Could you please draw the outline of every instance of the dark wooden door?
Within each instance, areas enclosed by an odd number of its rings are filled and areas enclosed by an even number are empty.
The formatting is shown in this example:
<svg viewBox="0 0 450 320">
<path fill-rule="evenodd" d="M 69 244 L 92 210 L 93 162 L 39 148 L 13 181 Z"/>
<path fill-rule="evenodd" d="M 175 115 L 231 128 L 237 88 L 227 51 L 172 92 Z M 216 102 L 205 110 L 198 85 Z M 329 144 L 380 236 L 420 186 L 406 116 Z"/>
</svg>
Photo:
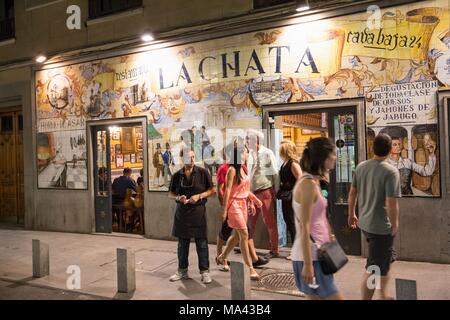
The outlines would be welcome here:
<svg viewBox="0 0 450 320">
<path fill-rule="evenodd" d="M 18 109 L 13 111 L 5 112 L 0 113 L 0 220 L 13 223 L 23 223 L 24 211 L 24 190 L 23 167 L 23 127 L 22 114 Z"/>
</svg>

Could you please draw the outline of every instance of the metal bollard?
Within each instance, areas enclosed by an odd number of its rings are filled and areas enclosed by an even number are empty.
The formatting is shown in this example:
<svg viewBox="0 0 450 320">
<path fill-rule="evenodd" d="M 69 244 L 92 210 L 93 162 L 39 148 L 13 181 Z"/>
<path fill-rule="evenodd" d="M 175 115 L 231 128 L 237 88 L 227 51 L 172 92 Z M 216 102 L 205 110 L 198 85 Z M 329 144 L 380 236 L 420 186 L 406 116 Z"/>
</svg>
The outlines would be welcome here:
<svg viewBox="0 0 450 320">
<path fill-rule="evenodd" d="M 230 269 L 231 275 L 231 300 L 247 300 L 251 299 L 251 286 L 250 271 L 248 267 L 244 264 L 240 262 L 231 261 L 231 265 Z"/>
<path fill-rule="evenodd" d="M 399 300 L 417 300 L 417 284 L 415 280 L 395 279 L 396 291 L 396 299 Z"/>
<path fill-rule="evenodd" d="M 123 293 L 130 293 L 135 291 L 136 287 L 135 264 L 135 257 L 133 252 L 129 250 L 122 248 L 117 248 L 117 276 L 118 292 Z"/>
<path fill-rule="evenodd" d="M 50 268 L 49 267 L 49 245 L 40 241 L 36 239 L 32 239 L 32 255 L 33 273 L 33 277 L 40 278 L 49 275 Z"/>
</svg>

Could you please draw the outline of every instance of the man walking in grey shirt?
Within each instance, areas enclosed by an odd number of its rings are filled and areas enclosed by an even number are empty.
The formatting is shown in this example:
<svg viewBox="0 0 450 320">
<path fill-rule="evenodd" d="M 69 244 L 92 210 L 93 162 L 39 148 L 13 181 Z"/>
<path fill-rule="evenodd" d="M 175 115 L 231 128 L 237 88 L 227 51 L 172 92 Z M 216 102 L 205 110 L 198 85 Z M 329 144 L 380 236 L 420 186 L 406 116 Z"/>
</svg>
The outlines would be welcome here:
<svg viewBox="0 0 450 320">
<path fill-rule="evenodd" d="M 380 134 L 375 138 L 373 146 L 375 157 L 359 164 L 356 169 L 349 195 L 348 204 L 349 204 L 348 221 L 349 226 L 354 229 L 358 226 L 363 232 L 368 243 L 368 255 L 366 267 L 366 274 L 363 280 L 361 288 L 362 297 L 365 301 L 372 299 L 375 288 L 368 283 L 373 271 L 379 269 L 381 279 L 379 287 L 382 299 L 391 299 L 387 294 L 388 273 L 394 258 L 393 242 L 399 226 L 398 218 L 399 214 L 398 198 L 401 198 L 400 178 L 398 170 L 386 161 L 392 149 L 392 140 L 387 134 Z M 356 204 L 358 205 L 359 219 L 357 217 L 355 211 Z"/>
</svg>

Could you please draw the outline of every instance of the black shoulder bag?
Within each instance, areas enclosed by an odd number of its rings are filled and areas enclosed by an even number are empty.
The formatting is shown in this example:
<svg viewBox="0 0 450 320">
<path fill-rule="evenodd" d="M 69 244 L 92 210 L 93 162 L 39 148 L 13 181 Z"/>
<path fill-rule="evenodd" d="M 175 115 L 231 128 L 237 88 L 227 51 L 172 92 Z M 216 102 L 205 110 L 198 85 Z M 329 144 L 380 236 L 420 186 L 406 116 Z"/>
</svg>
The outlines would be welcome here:
<svg viewBox="0 0 450 320">
<path fill-rule="evenodd" d="M 276 198 L 280 200 L 288 202 L 292 201 L 292 190 L 283 190 L 279 189 L 276 195 Z"/>
<path fill-rule="evenodd" d="M 327 243 L 326 243 L 317 248 L 318 259 L 321 265 L 323 273 L 327 275 L 336 273 L 338 271 L 348 262 L 348 258 L 342 248 L 337 241 L 332 241 Z M 315 242 L 311 235 L 310 237 L 314 244 Z"/>
</svg>

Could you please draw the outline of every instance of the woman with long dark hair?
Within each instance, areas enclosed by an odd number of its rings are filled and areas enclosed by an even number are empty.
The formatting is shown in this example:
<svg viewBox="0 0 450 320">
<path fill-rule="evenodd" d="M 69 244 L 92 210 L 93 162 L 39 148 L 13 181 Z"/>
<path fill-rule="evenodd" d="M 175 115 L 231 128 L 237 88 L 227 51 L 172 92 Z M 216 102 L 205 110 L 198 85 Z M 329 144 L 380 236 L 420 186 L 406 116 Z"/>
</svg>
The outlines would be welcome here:
<svg viewBox="0 0 450 320">
<path fill-rule="evenodd" d="M 227 172 L 226 187 L 224 195 L 224 211 L 222 217 L 224 221 L 227 219 L 229 227 L 233 228 L 237 233 L 239 237 L 240 248 L 243 256 L 244 262 L 250 269 L 250 273 L 251 279 L 256 280 L 260 279 L 258 273 L 254 270 L 248 244 L 249 235 L 247 225 L 248 214 L 247 211 L 247 200 L 253 202 L 258 208 L 262 206 L 261 202 L 250 190 L 250 180 L 242 166 L 246 162 L 248 155 L 248 149 L 242 141 L 235 141 L 234 145 L 233 160 Z M 224 263 L 230 250 L 232 243 L 227 243 L 227 247 L 222 254 L 218 256 L 219 262 Z M 249 213 L 254 215 L 254 212 Z"/>
<path fill-rule="evenodd" d="M 322 137 L 310 140 L 304 150 L 300 163 L 303 174 L 294 187 L 293 196 L 293 206 L 295 213 L 296 238 L 291 252 L 296 283 L 299 290 L 305 293 L 309 299 L 317 300 L 318 299 L 340 300 L 344 298 L 335 285 L 333 275 L 325 275 L 317 256 L 317 247 L 331 241 L 333 237 L 327 217 L 327 201 L 322 194 L 320 187 L 320 181 L 334 168 L 336 160 L 336 151 L 334 143 L 328 138 Z"/>
</svg>

